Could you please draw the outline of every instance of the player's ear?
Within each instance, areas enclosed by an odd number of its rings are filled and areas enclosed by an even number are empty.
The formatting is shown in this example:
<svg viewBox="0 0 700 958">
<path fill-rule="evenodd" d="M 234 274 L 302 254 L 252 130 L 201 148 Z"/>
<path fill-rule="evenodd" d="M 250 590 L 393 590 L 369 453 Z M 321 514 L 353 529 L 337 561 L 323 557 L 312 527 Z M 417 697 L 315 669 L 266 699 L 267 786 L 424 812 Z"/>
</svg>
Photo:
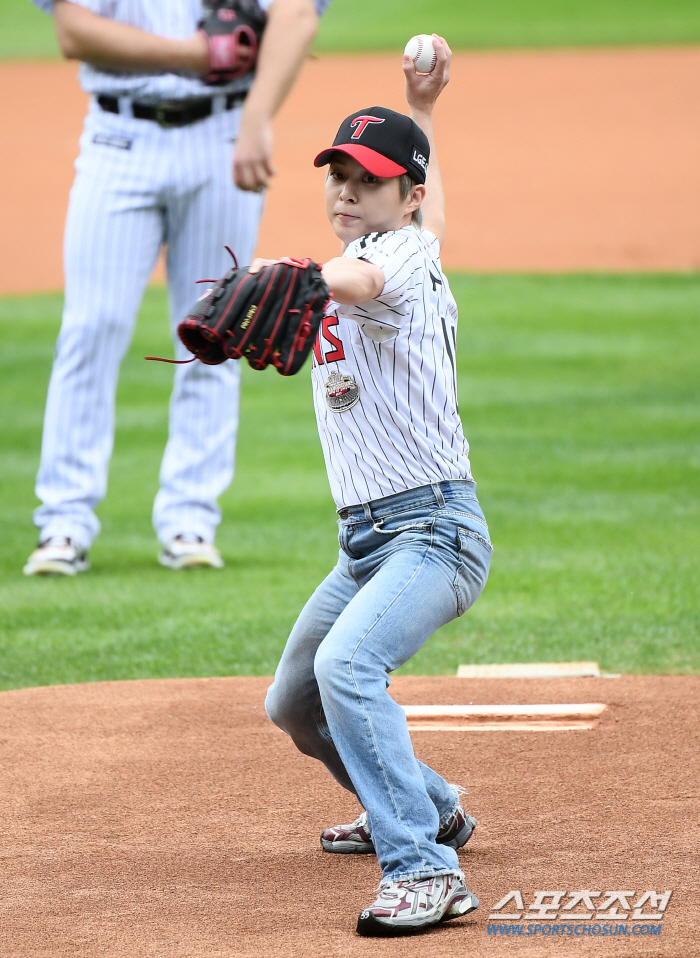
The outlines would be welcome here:
<svg viewBox="0 0 700 958">
<path fill-rule="evenodd" d="M 405 211 L 406 213 L 410 212 L 412 213 L 419 208 L 425 196 L 426 189 L 424 184 L 415 184 L 411 189 L 407 197 Z"/>
</svg>

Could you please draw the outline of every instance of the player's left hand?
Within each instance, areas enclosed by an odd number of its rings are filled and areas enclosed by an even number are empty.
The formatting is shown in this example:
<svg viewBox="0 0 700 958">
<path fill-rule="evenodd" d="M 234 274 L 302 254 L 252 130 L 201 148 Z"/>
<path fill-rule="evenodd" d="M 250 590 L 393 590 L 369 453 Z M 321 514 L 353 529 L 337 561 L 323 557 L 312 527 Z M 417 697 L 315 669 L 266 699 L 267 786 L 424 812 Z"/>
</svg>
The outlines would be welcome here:
<svg viewBox="0 0 700 958">
<path fill-rule="evenodd" d="M 235 184 L 242 190 L 258 192 L 268 187 L 276 171 L 272 163 L 273 139 L 271 124 L 266 120 L 258 118 L 251 112 L 244 111 L 235 150 L 233 174 Z"/>
<path fill-rule="evenodd" d="M 437 56 L 437 63 L 430 74 L 417 74 L 414 63 L 410 56 L 404 55 L 403 60 L 403 69 L 405 77 L 405 93 L 408 104 L 412 109 L 424 112 L 431 112 L 435 102 L 449 81 L 449 70 L 451 62 L 452 53 L 445 39 L 433 33 L 433 47 Z"/>
<path fill-rule="evenodd" d="M 294 375 L 300 369 L 311 350 L 331 294 L 322 272 L 322 267 L 309 259 L 282 258 L 276 261 L 257 259 L 250 268 L 243 267 L 230 269 L 215 286 L 200 297 L 178 327 L 179 336 L 186 347 L 205 364 L 216 365 L 231 359 L 245 358 L 253 369 L 263 369 L 272 364 L 282 376 Z"/>
</svg>

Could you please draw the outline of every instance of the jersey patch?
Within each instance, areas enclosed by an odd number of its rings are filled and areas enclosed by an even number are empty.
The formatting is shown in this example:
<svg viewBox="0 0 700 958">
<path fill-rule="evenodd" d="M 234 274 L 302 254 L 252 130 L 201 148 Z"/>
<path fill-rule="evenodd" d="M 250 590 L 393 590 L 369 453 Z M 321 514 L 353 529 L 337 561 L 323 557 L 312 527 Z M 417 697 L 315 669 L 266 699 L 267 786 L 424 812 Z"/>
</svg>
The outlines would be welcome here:
<svg viewBox="0 0 700 958">
<path fill-rule="evenodd" d="M 107 146 L 124 150 L 130 150 L 132 146 L 133 141 L 129 138 L 118 135 L 113 135 L 97 133 L 93 137 L 92 141 L 94 144 Z"/>
<path fill-rule="evenodd" d="M 358 403 L 360 391 L 359 387 L 352 377 L 347 375 L 342 375 L 335 369 L 329 376 L 325 384 L 326 403 L 331 411 L 335 413 L 342 413 L 350 409 Z"/>
</svg>

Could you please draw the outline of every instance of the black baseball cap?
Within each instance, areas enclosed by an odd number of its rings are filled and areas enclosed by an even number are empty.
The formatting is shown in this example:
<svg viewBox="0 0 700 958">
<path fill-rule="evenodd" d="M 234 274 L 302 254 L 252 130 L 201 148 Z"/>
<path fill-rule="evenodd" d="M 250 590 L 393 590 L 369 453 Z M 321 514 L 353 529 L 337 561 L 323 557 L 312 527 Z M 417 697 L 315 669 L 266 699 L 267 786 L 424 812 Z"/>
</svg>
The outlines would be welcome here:
<svg viewBox="0 0 700 958">
<path fill-rule="evenodd" d="M 330 162 L 333 153 L 337 151 L 349 155 L 375 176 L 384 177 L 398 176 L 407 173 L 418 183 L 425 183 L 430 151 L 429 139 L 416 123 L 409 117 L 386 108 L 375 106 L 354 113 L 345 119 L 341 125 L 331 148 L 324 150 L 315 157 L 314 166 L 320 167 Z"/>
</svg>

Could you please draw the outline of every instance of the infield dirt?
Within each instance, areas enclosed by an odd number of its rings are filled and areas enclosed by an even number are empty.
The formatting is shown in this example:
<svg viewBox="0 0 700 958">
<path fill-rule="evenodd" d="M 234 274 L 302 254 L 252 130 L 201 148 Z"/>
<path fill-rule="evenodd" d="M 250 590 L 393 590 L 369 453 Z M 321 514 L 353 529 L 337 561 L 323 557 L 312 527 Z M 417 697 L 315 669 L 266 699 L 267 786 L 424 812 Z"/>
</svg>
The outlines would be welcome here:
<svg viewBox="0 0 700 958">
<path fill-rule="evenodd" d="M 699 826 L 697 808 L 700 677 L 622 677 L 618 679 L 488 680 L 396 677 L 391 690 L 402 704 L 605 702 L 608 706 L 596 730 L 563 732 L 414 732 L 416 753 L 469 792 L 463 803 L 480 821 L 474 837 L 459 856 L 469 884 L 483 902 L 478 912 L 418 937 L 399 941 L 362 940 L 353 932 L 358 912 L 371 901 L 380 876 L 375 858 L 368 856 L 333 856 L 322 852 L 317 838 L 323 826 L 355 818 L 357 805 L 316 762 L 297 753 L 289 739 L 267 721 L 262 707 L 269 678 L 142 681 L 33 689 L 0 693 L 0 903 L 0 952 L 8 958 L 141 958 L 309 958 L 379 956 L 450 958 L 469 955 L 697 956 Z M 490 908 L 512 889 L 521 889 L 527 906 L 537 890 L 674 890 L 658 937 L 495 940 L 486 933 Z"/>
<path fill-rule="evenodd" d="M 443 261 L 448 268 L 482 271 L 647 270 L 697 269 L 700 262 L 700 47 L 669 49 L 456 54 L 450 84 L 437 108 L 438 147 L 447 189 L 449 221 Z M 74 63 L 0 63 L 0 88 L 4 94 L 0 164 L 4 188 L 0 196 L 0 293 L 56 289 L 62 286 L 61 254 L 63 225 L 86 97 L 78 88 Z M 342 116 L 377 102 L 404 111 L 399 56 L 327 56 L 310 61 L 275 123 L 277 177 L 269 194 L 259 247 L 261 255 L 310 255 L 320 261 L 337 254 L 337 243 L 326 222 L 321 200 L 322 173 L 311 165 L 312 156 L 331 143 Z"/>
</svg>

